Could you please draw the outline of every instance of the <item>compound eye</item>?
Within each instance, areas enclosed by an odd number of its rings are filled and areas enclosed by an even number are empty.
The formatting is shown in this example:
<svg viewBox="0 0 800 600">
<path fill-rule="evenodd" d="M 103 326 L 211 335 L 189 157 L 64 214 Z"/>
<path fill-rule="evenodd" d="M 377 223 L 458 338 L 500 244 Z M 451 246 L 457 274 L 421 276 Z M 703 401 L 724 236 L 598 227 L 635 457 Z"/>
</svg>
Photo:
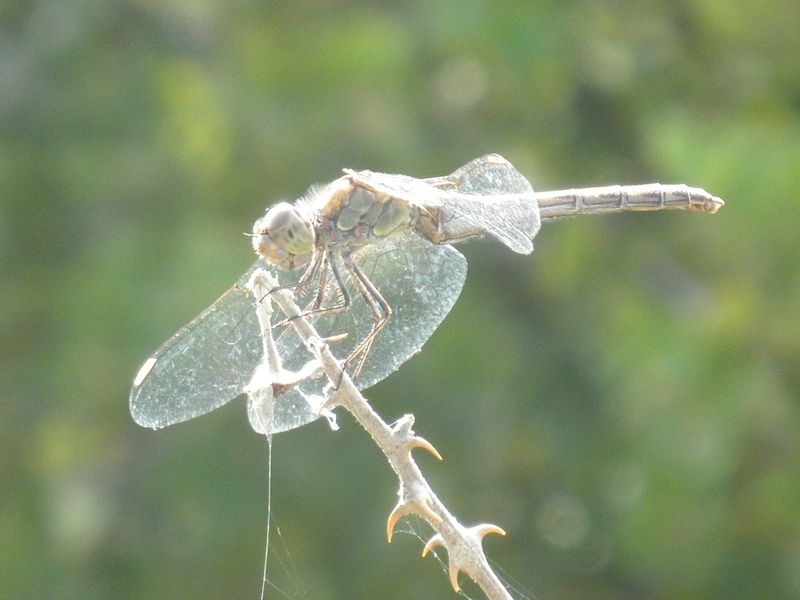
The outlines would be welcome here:
<svg viewBox="0 0 800 600">
<path fill-rule="evenodd" d="M 296 208 L 287 203 L 280 203 L 271 208 L 260 223 L 261 233 L 269 236 L 276 245 L 287 253 L 296 255 L 308 253 L 313 250 L 314 242 L 314 232 L 309 222 L 305 220 Z"/>
</svg>

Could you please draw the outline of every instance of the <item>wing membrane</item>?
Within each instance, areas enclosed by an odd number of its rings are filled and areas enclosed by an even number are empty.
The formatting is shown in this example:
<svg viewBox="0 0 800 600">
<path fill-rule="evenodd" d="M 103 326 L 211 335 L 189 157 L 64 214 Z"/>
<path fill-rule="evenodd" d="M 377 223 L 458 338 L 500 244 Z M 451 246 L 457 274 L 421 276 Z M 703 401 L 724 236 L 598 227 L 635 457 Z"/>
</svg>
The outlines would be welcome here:
<svg viewBox="0 0 800 600">
<path fill-rule="evenodd" d="M 158 428 L 191 419 L 216 409 L 242 394 L 262 356 L 260 333 L 252 300 L 242 289 L 255 268 L 265 268 L 258 261 L 216 302 L 178 332 L 147 360 L 152 363 L 150 370 L 138 378 L 131 392 L 130 407 L 135 420 L 143 426 Z M 362 269 L 393 308 L 394 316 L 376 339 L 356 384 L 363 389 L 385 378 L 418 351 L 451 309 L 463 286 L 467 264 L 462 255 L 449 246 L 434 246 L 410 231 L 364 248 L 356 257 Z M 331 347 L 337 358 L 345 358 L 369 332 L 374 322 L 368 307 L 356 291 L 351 289 L 353 301 L 349 310 L 316 318 L 314 324 L 321 336 L 330 336 L 347 333 L 347 338 Z M 326 382 L 321 379 L 306 382 L 277 396 L 274 408 L 274 433 L 298 427 L 317 418 L 306 400 L 306 395 L 320 395 Z M 277 338 L 278 349 L 285 368 L 296 371 L 311 358 L 290 327 Z M 310 304 L 317 291 L 312 284 L 299 297 L 299 305 Z M 280 274 L 281 284 L 298 281 L 301 271 Z M 325 296 L 332 298 L 336 292 L 331 288 Z"/>
<path fill-rule="evenodd" d="M 370 188 L 418 206 L 438 209 L 441 213 L 441 232 L 447 241 L 453 242 L 488 234 L 494 237 L 514 251 L 520 253 L 530 253 L 533 249 L 532 240 L 540 228 L 540 216 L 534 192 L 527 179 L 507 161 L 498 155 L 491 154 L 471 161 L 447 176 L 421 180 L 406 176 L 365 171 L 351 173 L 355 180 Z"/>
</svg>

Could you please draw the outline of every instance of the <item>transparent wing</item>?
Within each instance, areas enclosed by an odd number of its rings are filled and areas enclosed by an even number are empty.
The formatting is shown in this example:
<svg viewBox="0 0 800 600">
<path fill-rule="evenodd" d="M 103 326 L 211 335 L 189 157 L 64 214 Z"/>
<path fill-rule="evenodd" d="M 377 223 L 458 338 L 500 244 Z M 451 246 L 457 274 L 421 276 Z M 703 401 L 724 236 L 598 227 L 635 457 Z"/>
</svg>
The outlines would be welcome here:
<svg viewBox="0 0 800 600">
<path fill-rule="evenodd" d="M 235 285 L 213 305 L 182 329 L 145 362 L 131 392 L 130 407 L 135 420 L 143 426 L 158 428 L 197 417 L 219 407 L 242 394 L 262 356 L 259 326 L 251 299 Z M 436 246 L 409 232 L 366 247 L 356 257 L 363 270 L 394 310 L 394 316 L 377 337 L 356 383 L 362 390 L 385 378 L 418 351 L 449 312 L 461 291 L 466 273 L 466 261 L 460 253 L 448 246 Z M 348 334 L 344 340 L 333 345 L 332 350 L 338 358 L 345 358 L 370 331 L 374 323 L 370 310 L 351 283 L 347 282 L 352 298 L 350 310 L 316 317 L 314 324 L 321 336 Z M 298 427 L 317 418 L 306 400 L 307 396 L 321 395 L 327 381 L 320 379 L 308 381 L 277 396 L 273 407 L 274 433 Z M 278 350 L 285 368 L 297 371 L 311 358 L 291 328 L 287 327 L 283 332 L 276 332 Z M 310 305 L 318 290 L 312 284 L 300 295 L 299 305 Z M 295 282 L 303 273 L 297 271 L 278 275 L 282 284 Z M 255 268 L 265 268 L 258 261 L 237 283 L 242 287 Z M 326 297 L 334 298 L 337 292 L 331 283 Z M 276 312 L 275 321 L 283 318 Z"/>
<path fill-rule="evenodd" d="M 487 234 L 491 235 L 516 252 L 528 254 L 533 250 L 532 241 L 540 227 L 540 215 L 534 192 L 526 178 L 501 156 L 490 154 L 473 160 L 446 176 L 427 179 L 417 179 L 403 175 L 396 175 L 364 171 L 351 174 L 355 180 L 365 186 L 401 199 L 415 205 L 441 210 L 441 233 L 446 241 L 454 242 Z"/>
<path fill-rule="evenodd" d="M 142 426 L 158 428 L 191 419 L 216 409 L 240 394 L 261 359 L 262 351 L 257 320 L 251 298 L 245 293 L 244 286 L 254 269 L 263 266 L 258 261 L 238 282 L 213 304 L 180 330 L 143 363 L 130 394 L 130 409 L 135 421 Z"/>
</svg>

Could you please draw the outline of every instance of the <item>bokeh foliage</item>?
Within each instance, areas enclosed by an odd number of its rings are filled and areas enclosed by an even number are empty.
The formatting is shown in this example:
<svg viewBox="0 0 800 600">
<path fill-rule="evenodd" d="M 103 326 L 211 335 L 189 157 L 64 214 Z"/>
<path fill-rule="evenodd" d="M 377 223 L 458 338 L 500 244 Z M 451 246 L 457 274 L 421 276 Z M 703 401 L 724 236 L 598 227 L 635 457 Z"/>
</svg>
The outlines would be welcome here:
<svg viewBox="0 0 800 600">
<path fill-rule="evenodd" d="M 188 424 L 153 433 L 134 426 L 127 412 L 127 390 L 138 364 L 159 343 L 221 293 L 253 261 L 243 233 L 273 200 L 298 197 L 310 183 L 333 179 L 343 165 L 432 177 L 488 151 L 503 153 L 541 189 L 661 180 L 703 186 L 729 202 L 715 217 L 666 214 L 577 219 L 545 226 L 532 257 L 513 256 L 490 242 L 470 245 L 468 286 L 450 316 L 418 357 L 367 395 L 387 418 L 414 411 L 419 431 L 445 455 L 445 463 L 419 458 L 445 502 L 467 523 L 495 521 L 509 531 L 506 540 L 487 539 L 488 553 L 499 567 L 537 598 L 775 598 L 800 596 L 800 68 L 800 11 L 793 1 L 366 2 L 11 0 L 0 5 L 0 334 L 0 393 L 0 596 L 11 598 L 253 598 L 259 587 L 265 517 L 265 443 L 248 429 L 241 401 Z M 382 528 L 395 499 L 395 482 L 376 450 L 346 416 L 335 435 L 318 422 L 275 439 L 273 551 L 270 598 L 449 598 L 447 579 L 411 535 L 385 545 Z"/>
</svg>

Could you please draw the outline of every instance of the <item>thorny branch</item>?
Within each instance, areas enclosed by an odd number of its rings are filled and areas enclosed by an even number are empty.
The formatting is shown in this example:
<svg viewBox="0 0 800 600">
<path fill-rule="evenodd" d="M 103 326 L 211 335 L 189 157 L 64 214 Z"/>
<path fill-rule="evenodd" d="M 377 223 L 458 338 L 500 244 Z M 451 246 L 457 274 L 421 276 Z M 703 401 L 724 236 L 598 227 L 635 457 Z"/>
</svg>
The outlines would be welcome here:
<svg viewBox="0 0 800 600">
<path fill-rule="evenodd" d="M 415 513 L 427 521 L 436 533 L 423 548 L 423 557 L 433 548 L 440 545 L 447 549 L 450 580 L 455 591 L 459 591 L 458 574 L 463 571 L 479 586 L 490 600 L 511 600 L 511 596 L 489 565 L 481 545 L 482 538 L 489 533 L 506 534 L 503 530 L 495 525 L 485 524 L 469 527 L 462 526 L 438 498 L 412 458 L 411 449 L 423 448 L 441 460 L 441 456 L 429 442 L 413 433 L 412 427 L 414 422 L 413 415 L 405 415 L 392 426 L 388 425 L 372 408 L 311 324 L 303 316 L 290 291 L 278 289 L 274 278 L 265 271 L 259 271 L 252 281 L 267 290 L 267 296 L 256 295 L 264 300 L 258 303 L 268 305 L 271 298 L 291 322 L 297 333 L 332 383 L 328 396 L 318 411 L 324 412 L 338 406 L 347 410 L 370 435 L 386 457 L 399 480 L 398 502 L 387 519 L 387 539 L 391 542 L 395 524 L 405 516 Z M 265 307 L 258 310 L 271 310 Z M 261 331 L 268 336 L 268 331 Z"/>
</svg>

